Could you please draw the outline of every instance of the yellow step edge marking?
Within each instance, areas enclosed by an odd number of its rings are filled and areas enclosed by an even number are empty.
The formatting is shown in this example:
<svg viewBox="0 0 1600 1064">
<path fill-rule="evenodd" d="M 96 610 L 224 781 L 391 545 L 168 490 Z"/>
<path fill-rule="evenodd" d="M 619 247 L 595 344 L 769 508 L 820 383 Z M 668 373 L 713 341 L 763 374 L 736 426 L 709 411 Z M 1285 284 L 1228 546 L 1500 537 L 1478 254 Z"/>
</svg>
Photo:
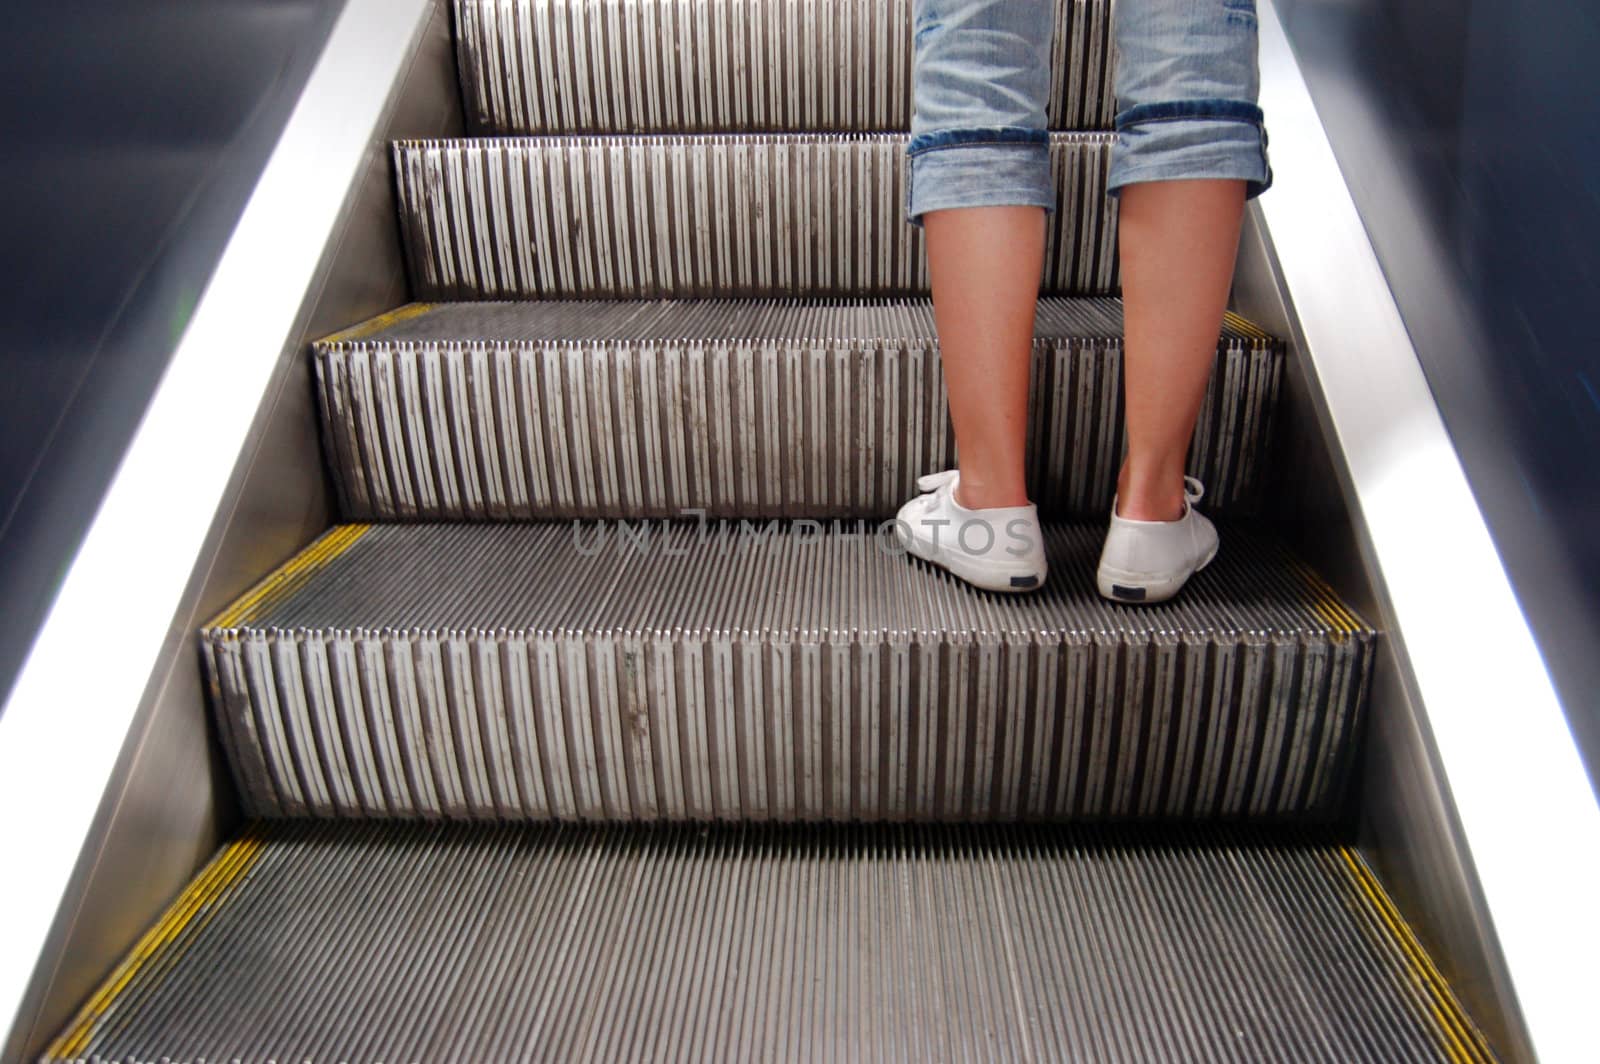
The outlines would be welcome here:
<svg viewBox="0 0 1600 1064">
<path fill-rule="evenodd" d="M 369 524 L 335 526 L 271 573 L 204 627 L 208 629 L 234 627 L 250 619 L 262 605 L 292 590 L 323 565 L 340 554 L 371 529 Z"/>
<path fill-rule="evenodd" d="M 252 833 L 227 845 L 169 907 L 160 919 L 137 943 L 118 967 L 83 1007 L 68 1028 L 46 1051 L 45 1058 L 55 1060 L 74 1058 L 80 1054 L 94 1035 L 97 1023 L 113 1005 L 117 998 L 152 960 L 158 958 L 193 922 L 197 915 L 205 913 L 253 867 L 261 852 L 262 841 Z"/>
<path fill-rule="evenodd" d="M 315 342 L 317 346 L 354 342 L 368 337 L 400 323 L 423 315 L 434 309 L 435 303 L 411 303 L 382 314 L 335 333 Z"/>
<path fill-rule="evenodd" d="M 1251 321 L 1231 311 L 1226 311 L 1224 317 L 1224 325 L 1253 339 L 1271 341 L 1275 338 Z"/>
<path fill-rule="evenodd" d="M 202 626 L 205 630 L 236 627 L 252 618 L 264 604 L 295 589 L 321 567 L 341 554 L 371 530 L 371 524 L 336 525 L 249 590 L 210 622 Z"/>
<path fill-rule="evenodd" d="M 1314 613 L 1333 630 L 1346 635 L 1353 635 L 1368 627 L 1346 609 L 1331 589 L 1324 585 L 1316 589 L 1318 593 L 1311 606 Z"/>
<path fill-rule="evenodd" d="M 1339 852 L 1353 879 L 1407 960 L 1412 977 L 1428 992 L 1430 1008 L 1448 1044 L 1444 1047 L 1453 1062 L 1491 1062 L 1494 1058 L 1487 1041 L 1465 1013 L 1446 981 L 1392 902 L 1363 858 L 1350 847 L 1340 847 Z"/>
<path fill-rule="evenodd" d="M 1308 604 L 1313 613 L 1332 629 L 1347 635 L 1371 630 L 1370 626 L 1345 606 L 1333 588 L 1315 571 L 1297 559 L 1291 559 L 1291 563 L 1301 578 L 1306 583 L 1311 594 L 1311 599 Z"/>
</svg>

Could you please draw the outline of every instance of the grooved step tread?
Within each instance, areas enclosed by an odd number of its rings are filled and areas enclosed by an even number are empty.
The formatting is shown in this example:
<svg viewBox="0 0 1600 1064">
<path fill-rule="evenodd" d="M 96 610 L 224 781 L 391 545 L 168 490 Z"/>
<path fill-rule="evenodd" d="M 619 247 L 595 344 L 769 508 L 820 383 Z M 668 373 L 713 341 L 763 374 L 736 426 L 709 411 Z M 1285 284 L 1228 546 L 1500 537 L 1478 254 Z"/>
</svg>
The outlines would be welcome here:
<svg viewBox="0 0 1600 1064">
<path fill-rule="evenodd" d="M 334 335 L 314 346 L 325 438 L 344 517 L 355 521 L 575 517 L 674 517 L 691 508 L 726 517 L 886 517 L 913 494 L 916 476 L 956 463 L 931 304 L 924 299 L 828 301 L 732 300 L 413 304 Z M 1030 393 L 1030 494 L 1044 514 L 1100 517 L 1109 512 L 1123 450 L 1121 304 L 1114 298 L 1046 298 L 1039 301 Z M 1247 513 L 1256 505 L 1265 473 L 1283 361 L 1282 345 L 1242 318 L 1227 316 L 1186 468 L 1205 483 L 1208 512 Z"/>
<path fill-rule="evenodd" d="M 48 1061 L 840 1060 L 1489 1061 L 1489 1048 L 1358 855 L 1323 833 L 1194 828 L 1179 834 L 1078 828 L 679 829 L 260 824 L 223 850 L 45 1054 Z"/>
<path fill-rule="evenodd" d="M 1051 578 L 1045 590 L 1020 599 L 986 594 L 890 549 L 873 524 L 794 522 L 343 526 L 328 535 L 209 625 L 201 636 L 222 736 L 248 806 L 261 815 L 631 819 L 1000 819 L 1122 816 L 1324 818 L 1335 812 L 1357 731 L 1375 633 L 1282 548 L 1243 529 L 1224 528 L 1223 553 L 1174 603 L 1138 609 L 1102 602 L 1091 588 L 1101 526 L 1048 526 Z"/>
</svg>

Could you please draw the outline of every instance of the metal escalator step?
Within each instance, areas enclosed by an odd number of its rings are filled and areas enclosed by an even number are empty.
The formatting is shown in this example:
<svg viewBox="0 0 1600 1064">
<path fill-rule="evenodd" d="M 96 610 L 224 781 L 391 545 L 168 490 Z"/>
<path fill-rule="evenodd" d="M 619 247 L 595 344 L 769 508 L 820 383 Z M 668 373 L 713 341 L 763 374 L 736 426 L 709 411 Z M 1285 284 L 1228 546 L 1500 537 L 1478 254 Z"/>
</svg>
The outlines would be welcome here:
<svg viewBox="0 0 1600 1064">
<path fill-rule="evenodd" d="M 282 823 L 256 826 L 222 852 L 45 1054 L 48 1061 L 826 1060 L 1489 1061 L 1490 1049 L 1357 853 L 1320 833 L 1196 828 L 1179 835 L 1124 827 L 632 828 Z"/>
<path fill-rule="evenodd" d="M 905 221 L 906 177 L 904 134 L 751 134 L 746 135 L 566 137 L 398 142 L 394 148 L 402 227 L 414 291 L 418 299 L 617 298 L 907 294 L 928 290 L 921 231 Z M 1116 291 L 1116 212 L 1105 192 L 1112 134 L 1052 134 L 1050 151 L 1058 204 L 1048 226 L 1043 291 L 1062 294 L 1108 294 Z"/>
<path fill-rule="evenodd" d="M 1099 817 L 1326 819 L 1335 816 L 1358 730 L 1375 634 L 1283 549 L 1242 529 L 1225 528 L 1223 553 L 1174 603 L 1136 609 L 1102 602 L 1091 588 L 1102 526 L 1049 526 L 1050 583 L 1024 598 L 990 596 L 892 550 L 871 525 L 771 521 L 344 526 L 331 532 L 206 627 L 201 640 L 219 732 L 250 813 L 271 816 L 652 820 L 976 820 Z"/>
<path fill-rule="evenodd" d="M 858 301 L 824 304 L 797 301 L 545 302 L 412 305 L 319 342 L 315 358 L 325 438 L 345 517 L 352 520 L 589 517 L 672 517 L 694 507 L 714 516 L 888 517 L 913 493 L 916 476 L 955 464 L 931 306 L 926 300 Z M 1033 360 L 1030 494 L 1046 513 L 1102 517 L 1109 512 L 1124 444 L 1121 398 L 1121 305 L 1113 298 L 1040 300 Z M 1242 319 L 1229 316 L 1187 467 L 1206 484 L 1209 511 L 1248 511 L 1261 483 L 1282 363 L 1281 345 Z"/>
<path fill-rule="evenodd" d="M 477 132 L 495 134 L 646 132 L 904 131 L 911 126 L 912 0 L 836 0 L 821 5 L 782 0 L 456 0 L 457 53 L 468 120 Z M 1051 129 L 1109 129 L 1114 113 L 1111 73 L 1110 0 L 1066 0 L 1055 5 L 1049 121 Z"/>
</svg>

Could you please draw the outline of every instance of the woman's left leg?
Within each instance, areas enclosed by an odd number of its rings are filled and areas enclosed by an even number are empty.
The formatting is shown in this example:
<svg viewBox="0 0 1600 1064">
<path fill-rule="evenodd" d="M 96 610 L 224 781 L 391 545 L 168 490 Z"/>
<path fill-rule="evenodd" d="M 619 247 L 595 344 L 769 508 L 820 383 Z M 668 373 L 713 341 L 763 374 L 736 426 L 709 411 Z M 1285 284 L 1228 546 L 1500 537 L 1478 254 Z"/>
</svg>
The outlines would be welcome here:
<svg viewBox="0 0 1600 1064">
<path fill-rule="evenodd" d="M 1046 116 L 1053 9 L 1052 0 L 918 0 L 915 18 L 914 113 L 909 155 L 908 220 L 925 228 L 934 311 L 959 467 L 919 478 L 922 493 L 898 513 L 898 530 L 907 549 L 982 588 L 1019 592 L 1042 586 L 1047 570 L 1036 512 L 1027 497 L 1024 473 L 1028 395 L 1035 308 L 1043 263 L 1046 211 L 1052 208 Z"/>
<path fill-rule="evenodd" d="M 1042 271 L 1045 237 L 1045 211 L 1034 206 L 998 206 L 940 210 L 924 215 L 934 312 L 953 428 L 958 442 L 959 481 L 954 501 L 969 509 L 1027 506 L 1029 502 L 1025 481 L 1025 454 L 1030 367 L 1039 281 Z"/>
</svg>

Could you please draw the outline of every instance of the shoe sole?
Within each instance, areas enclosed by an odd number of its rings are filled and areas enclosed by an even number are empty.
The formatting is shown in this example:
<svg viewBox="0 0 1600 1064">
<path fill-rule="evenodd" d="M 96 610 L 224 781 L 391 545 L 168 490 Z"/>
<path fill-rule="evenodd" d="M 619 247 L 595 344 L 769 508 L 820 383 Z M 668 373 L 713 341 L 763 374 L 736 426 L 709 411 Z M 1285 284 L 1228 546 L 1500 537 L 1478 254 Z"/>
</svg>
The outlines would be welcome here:
<svg viewBox="0 0 1600 1064">
<path fill-rule="evenodd" d="M 1097 589 L 1102 597 L 1118 603 L 1134 605 L 1149 605 L 1168 601 L 1176 595 L 1193 575 L 1207 567 L 1215 558 L 1220 547 L 1220 540 L 1201 561 L 1189 573 L 1162 579 L 1150 579 L 1148 575 L 1101 567 L 1097 574 Z"/>
<path fill-rule="evenodd" d="M 979 589 L 1008 594 L 1021 594 L 1036 590 L 1044 585 L 1048 570 L 1029 572 L 998 572 L 971 564 L 964 556 L 950 556 L 940 547 L 923 544 L 908 535 L 903 529 L 897 528 L 897 534 L 903 547 L 909 554 L 944 569 L 960 579 Z"/>
</svg>

